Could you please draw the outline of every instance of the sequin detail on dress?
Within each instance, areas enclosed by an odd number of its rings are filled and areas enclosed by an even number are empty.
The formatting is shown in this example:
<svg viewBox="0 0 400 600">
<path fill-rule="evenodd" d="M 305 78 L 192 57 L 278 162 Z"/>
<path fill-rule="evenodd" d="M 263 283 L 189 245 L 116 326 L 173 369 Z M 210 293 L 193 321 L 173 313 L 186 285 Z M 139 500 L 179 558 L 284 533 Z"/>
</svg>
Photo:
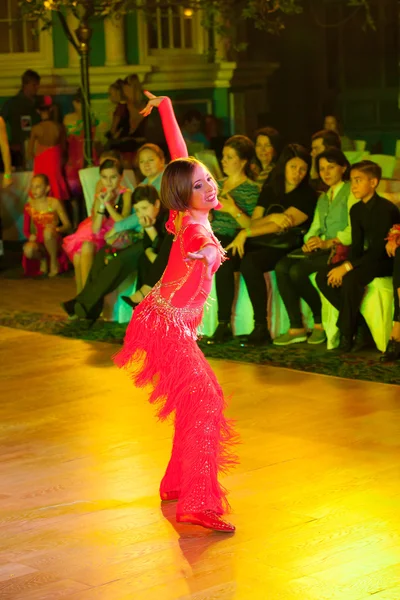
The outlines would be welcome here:
<svg viewBox="0 0 400 600">
<path fill-rule="evenodd" d="M 223 414 L 226 405 L 222 390 L 213 372 L 196 343 L 197 331 L 202 319 L 203 308 L 213 280 L 207 277 L 205 265 L 200 261 L 185 262 L 188 252 L 194 252 L 208 244 L 215 245 L 219 251 L 212 271 L 218 268 L 224 256 L 224 251 L 209 230 L 202 226 L 189 223 L 186 218 L 173 244 L 168 265 L 161 280 L 147 297 L 135 310 L 127 331 L 123 348 L 114 359 L 117 365 L 128 370 L 137 386 L 142 387 L 150 383 L 153 388 L 149 398 L 150 402 L 158 405 L 158 417 L 163 420 L 174 412 L 175 432 L 171 458 L 160 487 L 160 493 L 175 491 L 179 493 L 177 514 L 198 513 L 209 509 L 220 515 L 229 508 L 225 491 L 218 481 L 218 472 L 224 472 L 237 461 L 229 448 L 237 440 L 230 423 Z"/>
</svg>

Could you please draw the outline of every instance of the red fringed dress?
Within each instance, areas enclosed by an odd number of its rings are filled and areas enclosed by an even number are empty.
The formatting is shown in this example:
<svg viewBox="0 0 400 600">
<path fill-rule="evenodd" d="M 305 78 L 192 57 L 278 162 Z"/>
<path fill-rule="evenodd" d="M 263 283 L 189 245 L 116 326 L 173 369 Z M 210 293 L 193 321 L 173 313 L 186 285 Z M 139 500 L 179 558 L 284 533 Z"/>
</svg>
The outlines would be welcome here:
<svg viewBox="0 0 400 600">
<path fill-rule="evenodd" d="M 174 413 L 175 431 L 171 458 L 160 486 L 160 493 L 175 491 L 179 493 L 177 515 L 211 510 L 221 515 L 229 508 L 225 491 L 218 481 L 218 472 L 224 472 L 238 461 L 229 449 L 236 440 L 231 424 L 224 416 L 225 400 L 222 390 L 213 372 L 196 343 L 198 327 L 201 323 L 204 305 L 211 289 L 212 277 L 207 276 L 206 264 L 199 260 L 185 260 L 190 252 L 195 252 L 207 245 L 213 245 L 218 249 L 217 257 L 212 268 L 212 274 L 218 269 L 224 257 L 224 251 L 210 229 L 191 222 L 190 214 L 184 213 L 181 223 L 173 232 L 175 236 L 167 267 L 160 281 L 135 310 L 127 330 L 122 350 L 113 358 L 117 366 L 128 369 L 136 386 L 141 387 L 151 384 L 153 388 L 149 398 L 150 402 L 158 405 L 158 415 L 161 420 Z M 160 112 L 168 143 L 171 131 L 176 139 L 180 137 L 170 103 L 167 98 L 160 106 Z"/>
</svg>

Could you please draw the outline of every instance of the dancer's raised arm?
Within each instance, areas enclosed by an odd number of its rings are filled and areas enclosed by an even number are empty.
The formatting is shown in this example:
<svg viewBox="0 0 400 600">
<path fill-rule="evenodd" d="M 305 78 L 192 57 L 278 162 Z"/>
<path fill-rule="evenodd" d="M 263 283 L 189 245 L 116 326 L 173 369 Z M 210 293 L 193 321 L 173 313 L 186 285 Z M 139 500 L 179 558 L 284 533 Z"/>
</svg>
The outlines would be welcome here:
<svg viewBox="0 0 400 600">
<path fill-rule="evenodd" d="M 170 155 L 172 160 L 179 158 L 184 158 L 188 157 L 187 147 L 176 119 L 170 98 L 166 97 L 167 96 L 158 97 L 147 91 L 143 92 L 149 99 L 148 105 L 140 112 L 144 117 L 149 116 L 154 107 L 158 107 L 162 123 L 164 133 L 167 143 Z"/>
</svg>

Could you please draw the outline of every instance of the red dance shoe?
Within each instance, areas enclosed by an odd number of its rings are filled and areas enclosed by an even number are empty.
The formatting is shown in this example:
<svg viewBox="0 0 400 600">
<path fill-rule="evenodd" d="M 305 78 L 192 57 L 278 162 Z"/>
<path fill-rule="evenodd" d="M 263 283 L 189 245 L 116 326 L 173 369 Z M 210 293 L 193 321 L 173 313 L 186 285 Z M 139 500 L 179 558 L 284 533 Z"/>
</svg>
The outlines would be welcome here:
<svg viewBox="0 0 400 600">
<path fill-rule="evenodd" d="M 162 501 L 166 502 L 171 501 L 175 501 L 179 499 L 179 492 L 175 491 L 172 491 L 168 492 L 160 492 L 160 497 Z"/>
<path fill-rule="evenodd" d="M 223 520 L 216 512 L 209 510 L 197 513 L 190 513 L 178 515 L 176 517 L 177 522 L 184 523 L 188 523 L 201 526 L 205 528 L 220 532 L 231 533 L 235 531 L 235 526 L 232 524 Z"/>
</svg>

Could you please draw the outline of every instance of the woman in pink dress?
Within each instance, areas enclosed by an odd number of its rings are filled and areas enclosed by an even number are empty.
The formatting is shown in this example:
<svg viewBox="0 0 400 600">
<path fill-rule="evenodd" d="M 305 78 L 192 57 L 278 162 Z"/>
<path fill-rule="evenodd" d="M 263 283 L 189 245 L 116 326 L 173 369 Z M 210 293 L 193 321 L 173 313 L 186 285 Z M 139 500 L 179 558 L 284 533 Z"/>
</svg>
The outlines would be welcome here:
<svg viewBox="0 0 400 600">
<path fill-rule="evenodd" d="M 159 405 L 158 415 L 162 420 L 174 413 L 175 432 L 171 458 L 160 486 L 160 496 L 163 501 L 178 500 L 176 518 L 178 522 L 191 523 L 222 532 L 233 532 L 235 527 L 223 519 L 222 515 L 229 507 L 224 489 L 218 481 L 218 472 L 223 472 L 237 461 L 228 448 L 236 440 L 231 425 L 224 416 L 225 400 L 216 378 L 196 343 L 198 327 L 201 323 L 204 305 L 211 289 L 213 275 L 224 259 L 224 251 L 212 232 L 208 217 L 210 210 L 219 207 L 216 183 L 207 169 L 193 158 L 187 158 L 187 150 L 175 118 L 170 100 L 145 93 L 151 99 L 143 113 L 146 117 L 154 106 L 158 106 L 173 160 L 164 172 L 161 188 L 161 200 L 171 213 L 166 227 L 175 236 L 167 267 L 160 281 L 135 310 L 127 330 L 122 350 L 115 356 L 115 363 L 131 372 L 136 386 L 153 385 L 149 401 Z"/>
<path fill-rule="evenodd" d="M 57 199 L 48 196 L 50 190 L 49 181 L 46 175 L 38 174 L 33 177 L 30 192 L 30 201 L 24 205 L 24 219 L 23 230 L 27 241 L 23 247 L 23 257 L 22 262 L 25 276 L 35 276 L 47 274 L 51 277 L 67 270 L 69 265 L 67 256 L 62 249 L 62 234 L 68 231 L 71 225 L 63 204 Z"/>
<path fill-rule="evenodd" d="M 114 223 L 123 219 L 131 214 L 131 200 L 132 192 L 122 187 L 123 167 L 117 159 L 107 158 L 100 165 L 100 191 L 96 193 L 91 216 L 87 217 L 79 226 L 76 232 L 64 238 L 63 247 L 74 266 L 77 291 L 78 295 L 85 285 L 92 265 L 95 253 L 105 245 L 105 234 L 113 227 Z"/>
<path fill-rule="evenodd" d="M 45 95 L 43 103 L 38 110 L 41 118 L 41 122 L 34 126 L 31 131 L 28 149 L 28 155 L 34 158 L 34 164 L 33 169 L 34 175 L 38 174 L 42 174 L 46 175 L 50 183 L 50 196 L 62 200 L 67 200 L 69 197 L 69 192 L 64 178 L 62 169 L 63 163 L 63 156 L 65 152 L 66 146 L 65 134 L 63 126 L 51 119 L 52 98 Z"/>
</svg>

